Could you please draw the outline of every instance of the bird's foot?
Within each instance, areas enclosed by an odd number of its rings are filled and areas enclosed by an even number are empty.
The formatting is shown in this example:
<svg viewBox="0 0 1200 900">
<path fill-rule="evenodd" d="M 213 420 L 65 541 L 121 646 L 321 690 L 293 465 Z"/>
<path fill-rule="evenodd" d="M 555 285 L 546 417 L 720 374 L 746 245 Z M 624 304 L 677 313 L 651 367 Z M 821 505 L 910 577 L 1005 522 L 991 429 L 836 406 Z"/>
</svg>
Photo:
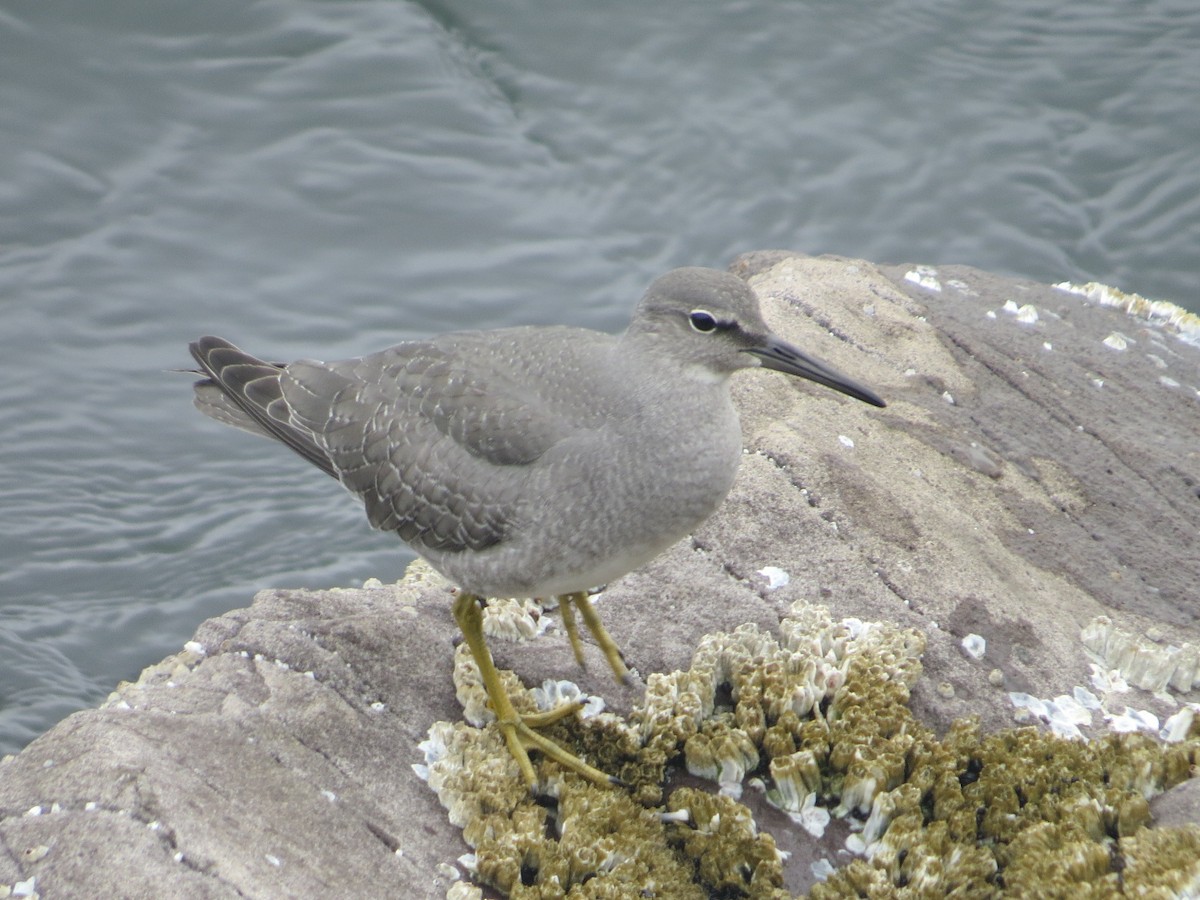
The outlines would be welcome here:
<svg viewBox="0 0 1200 900">
<path fill-rule="evenodd" d="M 482 632 L 482 612 L 478 597 L 461 591 L 455 601 L 453 611 L 479 672 L 499 729 L 503 735 L 507 746 L 531 790 L 537 788 L 538 780 L 528 752 L 535 750 L 596 784 L 605 786 L 622 784 L 619 779 L 610 776 L 590 765 L 535 729 L 554 724 L 582 709 L 582 703 L 566 703 L 548 711 L 523 715 L 517 713 L 496 669 Z"/>
<path fill-rule="evenodd" d="M 603 786 L 622 785 L 620 780 L 603 772 L 588 764 L 549 738 L 539 733 L 534 729 L 550 722 L 557 721 L 576 712 L 580 705 L 571 703 L 545 713 L 530 715 L 518 715 L 515 720 L 497 718 L 497 725 L 504 737 L 510 753 L 514 758 L 531 789 L 537 785 L 537 778 L 527 751 L 537 750 L 545 756 L 594 783 Z"/>
</svg>

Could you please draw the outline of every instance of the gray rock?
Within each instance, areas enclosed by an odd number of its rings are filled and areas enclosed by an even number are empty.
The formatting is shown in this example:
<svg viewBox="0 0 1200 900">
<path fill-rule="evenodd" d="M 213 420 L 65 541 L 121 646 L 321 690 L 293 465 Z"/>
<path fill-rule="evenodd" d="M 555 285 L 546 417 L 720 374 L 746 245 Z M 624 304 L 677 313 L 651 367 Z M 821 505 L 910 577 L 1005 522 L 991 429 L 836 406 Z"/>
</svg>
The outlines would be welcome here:
<svg viewBox="0 0 1200 900">
<path fill-rule="evenodd" d="M 685 667 L 700 636 L 751 621 L 771 629 L 794 599 L 822 603 L 836 615 L 888 620 L 921 629 L 930 641 L 912 705 L 924 721 L 941 730 L 954 718 L 974 713 L 991 729 L 1014 723 L 1008 690 L 1049 698 L 1090 684 L 1090 662 L 1079 633 L 1095 616 L 1106 615 L 1122 630 L 1174 643 L 1200 643 L 1193 586 L 1200 583 L 1200 448 L 1196 445 L 1200 351 L 1159 323 L 1050 287 L 959 267 L 919 273 L 857 261 L 768 252 L 741 257 L 734 266 L 764 295 L 764 314 L 782 335 L 878 390 L 890 403 L 881 411 L 784 378 L 744 378 L 736 386 L 748 452 L 730 499 L 695 535 L 605 591 L 598 609 L 639 675 Z M 444 897 L 467 846 L 412 767 L 430 723 L 460 718 L 450 676 L 454 629 L 445 585 L 419 575 L 395 586 L 325 592 L 265 591 L 249 607 L 203 623 L 188 649 L 120 688 L 105 706 L 71 716 L 0 767 L 0 886 L 24 883 L 44 896 L 199 897 L 354 896 Z M 617 689 L 595 647 L 581 673 L 561 632 L 553 629 L 532 641 L 491 641 L 499 666 L 513 668 L 527 684 L 568 676 L 624 712 L 640 698 L 639 683 Z M 1169 701 L 1131 691 L 1128 704 L 1169 715 Z M 758 571 L 770 565 L 790 573 L 788 584 L 772 589 Z M 987 641 L 978 660 L 961 647 L 968 633 Z"/>
</svg>

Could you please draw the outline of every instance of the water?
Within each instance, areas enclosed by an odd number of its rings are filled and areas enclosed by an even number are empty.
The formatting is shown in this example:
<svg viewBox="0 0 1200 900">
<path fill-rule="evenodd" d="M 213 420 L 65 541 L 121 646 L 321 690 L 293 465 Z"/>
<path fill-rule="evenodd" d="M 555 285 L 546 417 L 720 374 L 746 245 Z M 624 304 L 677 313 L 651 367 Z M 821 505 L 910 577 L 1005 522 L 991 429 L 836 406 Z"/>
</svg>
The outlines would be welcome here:
<svg viewBox="0 0 1200 900">
<path fill-rule="evenodd" d="M 338 357 L 449 328 L 557 321 L 617 330 L 637 295 L 661 271 L 680 264 L 723 265 L 739 251 L 779 246 L 896 262 L 963 263 L 1047 281 L 1095 279 L 1199 309 L 1196 263 L 1200 224 L 1200 6 L 1172 0 L 969 4 L 917 0 L 887 5 L 776 2 L 538 3 L 274 0 L 191 3 L 163 0 L 0 0 L 0 690 L 0 752 L 14 751 L 70 711 L 100 701 L 117 682 L 181 646 L 202 619 L 245 604 L 263 586 L 325 586 L 399 577 L 407 557 L 397 540 L 373 532 L 338 486 L 280 448 L 216 427 L 191 410 L 189 379 L 164 370 L 189 365 L 185 342 L 202 333 L 220 333 L 266 355 Z"/>
</svg>

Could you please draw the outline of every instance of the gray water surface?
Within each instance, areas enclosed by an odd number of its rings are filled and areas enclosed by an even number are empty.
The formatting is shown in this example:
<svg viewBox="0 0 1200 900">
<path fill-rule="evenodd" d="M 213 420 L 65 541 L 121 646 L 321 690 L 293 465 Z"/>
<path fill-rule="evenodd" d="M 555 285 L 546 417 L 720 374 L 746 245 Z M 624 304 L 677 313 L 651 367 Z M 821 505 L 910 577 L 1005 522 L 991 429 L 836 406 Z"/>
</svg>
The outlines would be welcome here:
<svg viewBox="0 0 1200 900">
<path fill-rule="evenodd" d="M 254 590 L 270 586 L 320 587 L 399 577 L 410 555 L 394 537 L 371 532 L 357 506 L 336 484 L 281 448 L 216 426 L 191 410 L 189 378 L 165 371 L 190 365 L 185 343 L 201 333 L 218 333 L 270 358 L 351 356 L 409 338 L 454 328 L 558 321 L 616 331 L 649 280 L 677 264 L 725 265 L 738 251 L 776 247 L 859 256 L 883 262 L 963 263 L 1046 281 L 1098 280 L 1200 310 L 1200 6 L 1189 0 L 972 3 L 662 2 L 456 2 L 419 4 L 380 0 L 206 0 L 0 0 L 0 752 L 16 750 L 70 711 L 100 701 L 117 682 L 182 645 L 202 619 L 248 603 Z"/>
</svg>

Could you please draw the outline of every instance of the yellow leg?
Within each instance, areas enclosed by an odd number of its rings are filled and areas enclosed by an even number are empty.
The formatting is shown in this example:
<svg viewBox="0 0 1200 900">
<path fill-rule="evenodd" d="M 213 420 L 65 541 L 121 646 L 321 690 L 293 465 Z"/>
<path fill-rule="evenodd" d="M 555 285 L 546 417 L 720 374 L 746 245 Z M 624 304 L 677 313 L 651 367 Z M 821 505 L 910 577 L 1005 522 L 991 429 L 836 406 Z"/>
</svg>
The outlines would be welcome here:
<svg viewBox="0 0 1200 900">
<path fill-rule="evenodd" d="M 577 595 L 571 595 L 563 595 L 558 597 L 559 608 L 563 626 L 567 634 L 578 665 L 586 670 L 586 665 L 575 619 L 573 598 Z"/>
<path fill-rule="evenodd" d="M 584 665 L 583 658 L 572 606 L 578 609 L 587 627 L 606 656 L 615 677 L 619 683 L 627 683 L 628 671 L 619 648 L 607 631 L 589 600 L 587 592 L 577 592 L 558 597 L 564 626 L 569 638 L 576 658 L 580 665 Z"/>
<path fill-rule="evenodd" d="M 551 740 L 537 733 L 532 729 L 553 723 L 579 710 L 580 704 L 568 704 L 545 713 L 523 716 L 517 713 L 502 684 L 485 641 L 482 628 L 482 610 L 477 596 L 460 591 L 454 603 L 453 612 L 479 670 L 499 728 L 528 785 L 533 789 L 538 782 L 527 750 L 537 750 L 595 783 L 602 785 L 621 784 L 618 780 L 587 764 Z"/>
</svg>

